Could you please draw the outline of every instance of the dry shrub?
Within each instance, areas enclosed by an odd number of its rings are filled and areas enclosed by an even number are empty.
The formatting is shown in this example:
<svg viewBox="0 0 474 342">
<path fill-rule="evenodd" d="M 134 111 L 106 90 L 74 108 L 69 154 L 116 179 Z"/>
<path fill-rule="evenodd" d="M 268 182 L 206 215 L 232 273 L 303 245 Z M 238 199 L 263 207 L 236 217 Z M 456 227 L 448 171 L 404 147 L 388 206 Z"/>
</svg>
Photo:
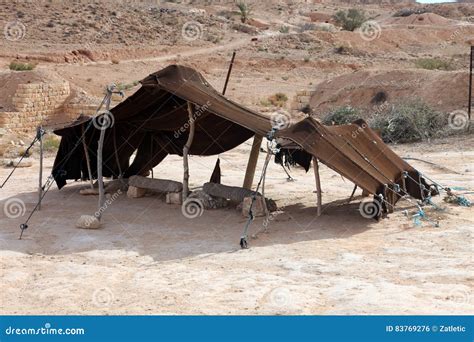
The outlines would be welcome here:
<svg viewBox="0 0 474 342">
<path fill-rule="evenodd" d="M 275 106 L 282 107 L 285 105 L 288 100 L 288 98 L 286 94 L 282 93 L 276 93 L 268 98 L 269 103 Z"/>
</svg>

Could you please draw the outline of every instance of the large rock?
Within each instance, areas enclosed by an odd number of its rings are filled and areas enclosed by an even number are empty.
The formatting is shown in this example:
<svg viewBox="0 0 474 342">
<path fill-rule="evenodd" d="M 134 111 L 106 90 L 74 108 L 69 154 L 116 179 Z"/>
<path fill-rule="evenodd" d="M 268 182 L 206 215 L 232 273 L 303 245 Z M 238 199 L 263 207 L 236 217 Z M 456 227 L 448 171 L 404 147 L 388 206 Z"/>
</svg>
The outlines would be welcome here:
<svg viewBox="0 0 474 342">
<path fill-rule="evenodd" d="M 76 221 L 76 226 L 77 228 L 90 229 L 96 229 L 100 228 L 100 222 L 95 216 L 87 215 L 81 215 L 77 222 Z"/>
<path fill-rule="evenodd" d="M 181 205 L 182 203 L 182 192 L 177 193 L 173 192 L 171 193 L 167 193 L 166 196 L 166 203 L 169 204 L 176 204 Z"/>
<path fill-rule="evenodd" d="M 94 189 L 89 188 L 85 188 L 83 189 L 82 189 L 78 192 L 82 195 L 87 195 L 85 196 L 92 195 L 99 195 L 99 189 L 97 188 L 92 188 Z"/>
<path fill-rule="evenodd" d="M 145 196 L 146 192 L 146 189 L 133 186 L 129 186 L 127 193 L 127 197 L 132 198 L 139 198 Z"/>
<path fill-rule="evenodd" d="M 201 190 L 195 190 L 187 197 L 193 199 L 198 199 L 202 204 L 204 209 L 214 209 L 226 207 L 228 203 L 227 199 L 223 198 L 217 197 L 212 196 Z"/>
<path fill-rule="evenodd" d="M 140 188 L 153 190 L 158 192 L 162 192 L 166 193 L 171 192 L 180 192 L 183 190 L 183 186 L 181 182 L 173 181 L 174 180 L 156 179 L 139 176 L 131 176 L 128 182 L 129 186 Z"/>
<path fill-rule="evenodd" d="M 211 182 L 203 184 L 203 191 L 212 196 L 217 197 L 228 199 L 233 202 L 237 202 L 238 203 L 242 202 L 245 197 L 249 197 L 253 195 L 254 191 L 240 187 L 228 186 L 216 183 L 209 183 Z"/>
<path fill-rule="evenodd" d="M 5 160 L 4 161 L 4 166 L 7 167 L 13 167 L 17 166 L 18 168 L 22 168 L 31 167 L 33 164 L 32 160 L 28 158 L 22 158 L 24 159 L 20 161 L 20 158 L 15 158 L 17 159 Z M 20 164 L 18 164 L 19 162 L 20 162 Z"/>
<path fill-rule="evenodd" d="M 266 214 L 263 198 L 262 196 L 257 196 L 254 202 L 253 200 L 253 196 L 251 197 L 245 197 L 242 204 L 242 214 L 244 217 L 248 217 L 250 212 L 250 208 L 252 205 L 252 212 L 254 217 L 256 217 L 265 216 Z"/>
<path fill-rule="evenodd" d="M 123 178 L 121 179 L 115 179 L 109 182 L 104 186 L 107 193 L 116 193 L 120 191 L 127 191 L 128 189 L 128 179 Z"/>
</svg>

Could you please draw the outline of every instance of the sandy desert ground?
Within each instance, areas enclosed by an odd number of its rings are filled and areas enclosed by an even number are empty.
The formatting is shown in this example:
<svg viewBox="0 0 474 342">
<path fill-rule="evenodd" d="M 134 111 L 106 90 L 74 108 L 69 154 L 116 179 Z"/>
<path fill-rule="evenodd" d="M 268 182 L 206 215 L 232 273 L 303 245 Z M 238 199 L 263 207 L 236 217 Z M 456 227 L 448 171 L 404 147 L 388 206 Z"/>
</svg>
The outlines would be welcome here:
<svg viewBox="0 0 474 342">
<path fill-rule="evenodd" d="M 43 201 L 42 210 L 33 215 L 21 241 L 19 229 L 37 202 L 38 153 L 34 149 L 32 167 L 18 169 L 12 179 L 0 190 L 0 314 L 470 314 L 474 313 L 473 237 L 474 223 L 473 209 L 445 203 L 442 196 L 433 200 L 442 209 L 425 208 L 429 218 L 440 223 L 438 228 L 425 221 L 417 227 L 410 216 L 417 212 L 412 202 L 401 201 L 392 215 L 378 222 L 359 215 L 360 191 L 351 203 L 346 203 L 354 184 L 322 165 L 323 215 L 317 218 L 314 175 L 299 168 L 290 169 L 295 181 L 290 183 L 280 165 L 270 163 L 265 194 L 276 201 L 279 210 L 265 229 L 262 217 L 252 222 L 250 248 L 242 251 L 238 243 L 247 219 L 234 207 L 205 211 L 193 220 L 183 216 L 180 205 L 167 205 L 162 194 L 132 199 L 121 193 L 105 212 L 101 230 L 82 230 L 74 227 L 79 216 L 97 211 L 97 196 L 81 196 L 78 191 L 89 185 L 74 181 L 59 192 L 54 184 Z M 317 4 L 293 2 L 285 7 L 276 1 L 254 2 L 252 16 L 255 22 L 242 26 L 233 4 L 190 4 L 158 1 L 66 2 L 0 1 L 0 28 L 20 27 L 20 39 L 0 39 L 0 112 L 14 111 L 12 97 L 20 83 L 60 80 L 70 83 L 72 100 L 87 98 L 93 105 L 102 99 L 105 86 L 113 82 L 123 86 L 127 97 L 139 88 L 138 81 L 173 62 L 197 68 L 217 90 L 222 89 L 231 54 L 235 50 L 237 55 L 226 97 L 265 114 L 279 109 L 268 105 L 268 97 L 280 92 L 288 96 L 286 110 L 299 90 L 316 92 L 307 102 L 318 119 L 331 109 L 349 104 L 362 107 L 364 116 L 372 115 L 367 109 L 377 91 L 386 93 L 388 106 L 415 95 L 443 113 L 467 109 L 469 49 L 474 42 L 474 4 L 428 5 L 428 13 L 394 18 L 395 12 L 417 5 L 359 5 L 379 26 L 378 36 L 366 38 L 359 32 L 348 32 L 332 25 L 332 14 L 351 6 L 334 1 Z M 454 187 L 472 201 L 474 197 L 474 137 L 472 133 L 391 146 L 400 156 L 435 161 L 441 168 L 418 161 L 410 161 L 416 168 L 445 186 Z M 241 187 L 252 140 L 221 155 L 222 183 Z M 32 134 L 4 131 L 0 114 L 0 157 L 7 159 L 31 140 Z M 195 189 L 208 181 L 217 157 L 190 157 L 191 185 Z M 182 180 L 182 159 L 170 155 L 154 171 L 155 177 Z M 416 65 L 422 59 L 438 59 L 447 64 L 446 70 L 422 70 Z M 197 21 L 201 30 L 197 39 L 186 39 L 182 26 Z M 11 61 L 34 63 L 33 71 L 9 71 Z M 51 172 L 54 156 L 51 152 L 45 160 L 45 177 Z M 1 167 L 0 182 L 12 169 Z M 264 156 L 261 152 L 256 178 L 260 175 Z"/>
<path fill-rule="evenodd" d="M 73 226 L 80 214 L 91 214 L 96 210 L 97 198 L 79 195 L 78 190 L 88 186 L 84 183 L 73 183 L 60 191 L 53 188 L 46 196 L 41 211 L 34 215 L 22 240 L 18 240 L 19 226 L 33 207 L 37 198 L 37 163 L 31 168 L 20 169 L 12 182 L 1 191 L 0 205 L 14 198 L 26 202 L 26 215 L 13 220 L 0 213 L 1 236 L 1 314 L 41 314 L 45 312 L 59 314 L 472 314 L 474 307 L 472 295 L 474 276 L 472 269 L 474 220 L 471 209 L 444 203 L 439 196 L 434 202 L 444 210 L 427 209 L 429 218 L 440 221 L 438 228 L 425 221 L 419 228 L 402 211 L 416 212 L 411 202 L 402 202 L 388 218 L 377 222 L 362 218 L 358 211 L 360 199 L 344 205 L 352 189 L 351 183 L 325 167 L 321 169 L 324 209 L 322 217 L 315 217 L 314 175 L 297 168 L 291 172 L 296 181 L 289 183 L 281 167 L 271 162 L 267 182 L 267 195 L 276 200 L 281 211 L 264 231 L 261 217 L 252 224 L 250 250 L 240 250 L 239 239 L 246 220 L 235 208 L 207 210 L 200 217 L 189 219 L 183 216 L 179 205 L 167 205 L 159 194 L 133 200 L 123 194 L 109 207 L 104 216 L 104 226 L 99 230 L 79 230 Z M 413 164 L 442 184 L 465 188 L 471 199 L 474 186 L 474 152 L 463 147 L 473 145 L 474 139 L 470 136 L 437 141 L 429 144 L 395 146 L 395 150 L 404 157 L 430 158 L 459 174 L 418 162 Z M 221 155 L 223 184 L 241 184 L 249 145 L 243 146 Z M 210 176 L 216 157 L 191 157 L 191 186 L 201 186 Z M 153 171 L 159 177 L 178 180 L 182 169 L 182 159 L 169 157 Z M 0 175 L 4 178 L 9 170 L 2 169 Z M 46 160 L 50 170 L 52 158 Z"/>
</svg>

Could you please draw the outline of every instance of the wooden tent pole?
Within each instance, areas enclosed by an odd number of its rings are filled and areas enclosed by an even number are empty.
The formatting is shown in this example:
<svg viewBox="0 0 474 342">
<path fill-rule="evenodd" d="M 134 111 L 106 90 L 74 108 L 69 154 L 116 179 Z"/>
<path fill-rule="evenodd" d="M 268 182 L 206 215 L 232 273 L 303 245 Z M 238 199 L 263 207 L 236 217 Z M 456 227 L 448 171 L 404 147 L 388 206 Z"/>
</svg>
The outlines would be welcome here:
<svg viewBox="0 0 474 342">
<path fill-rule="evenodd" d="M 40 144 L 39 172 L 39 176 L 38 199 L 38 211 L 41 210 L 41 204 L 43 192 L 42 184 L 43 174 L 43 129 L 41 125 L 39 128 L 38 126 L 38 132 L 37 132 Z"/>
<path fill-rule="evenodd" d="M 232 70 L 233 64 L 234 64 L 234 60 L 236 55 L 236 51 L 234 51 L 232 55 L 231 61 L 229 66 L 225 82 L 224 87 L 222 93 L 222 95 L 225 95 L 228 84 Z"/>
<path fill-rule="evenodd" d="M 259 154 L 262 141 L 263 137 L 260 135 L 255 135 L 253 141 L 251 150 L 249 158 L 247 165 L 245 176 L 243 184 L 243 188 L 251 190 L 253 182 Z"/>
<path fill-rule="evenodd" d="M 321 216 L 322 204 L 322 196 L 320 179 L 319 172 L 319 166 L 318 161 L 316 157 L 313 157 L 313 166 L 315 177 L 316 184 L 317 198 L 317 216 Z"/>
<path fill-rule="evenodd" d="M 82 140 L 86 161 L 91 188 L 91 189 L 95 188 L 93 186 L 93 182 L 92 175 L 90 159 L 88 151 L 88 147 L 87 147 L 85 134 L 84 123 L 81 126 L 82 131 L 82 135 L 83 139 Z"/>
<path fill-rule="evenodd" d="M 474 50 L 474 46 L 471 46 L 470 58 L 470 62 L 469 81 L 469 89 L 468 94 L 469 92 L 468 107 L 468 122 L 467 129 L 469 132 L 471 120 L 472 102 L 472 90 L 473 70 L 473 66 Z"/>
<path fill-rule="evenodd" d="M 103 177 L 102 167 L 103 155 L 103 148 L 106 128 L 102 126 L 100 133 L 100 134 L 97 153 L 97 175 L 99 190 L 99 209 L 97 212 L 98 215 L 97 218 L 100 222 L 101 219 L 102 213 L 102 209 L 105 202 L 105 195 Z"/>
<path fill-rule="evenodd" d="M 184 171 L 183 180 L 183 187 L 182 200 L 184 201 L 188 197 L 189 191 L 189 174 L 188 153 L 193 141 L 195 130 L 195 124 L 193 114 L 193 108 L 191 102 L 187 102 L 188 111 L 188 115 L 190 127 L 188 138 L 186 143 L 183 149 L 183 167 Z"/>
</svg>

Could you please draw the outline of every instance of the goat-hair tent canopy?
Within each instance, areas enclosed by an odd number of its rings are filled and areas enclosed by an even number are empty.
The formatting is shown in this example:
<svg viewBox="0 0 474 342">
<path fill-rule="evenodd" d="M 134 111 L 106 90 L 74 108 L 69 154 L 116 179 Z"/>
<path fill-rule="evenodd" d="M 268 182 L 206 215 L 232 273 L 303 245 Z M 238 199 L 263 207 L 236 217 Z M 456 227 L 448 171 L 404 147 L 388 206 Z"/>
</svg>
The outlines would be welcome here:
<svg viewBox="0 0 474 342">
<path fill-rule="evenodd" d="M 113 126 L 106 131 L 103 155 L 103 170 L 106 177 L 118 177 L 121 169 L 125 177 L 145 173 L 157 165 L 169 154 L 181 155 L 187 140 L 189 122 L 187 102 L 194 104 L 195 135 L 189 153 L 193 155 L 215 155 L 232 149 L 256 134 L 264 136 L 273 128 L 269 117 L 246 108 L 228 99 L 211 87 L 201 74 L 190 67 L 171 65 L 141 80 L 142 88 L 111 110 L 114 120 Z M 349 125 L 335 126 L 325 126 L 313 118 L 309 117 L 283 130 L 276 132 L 276 138 L 283 138 L 291 141 L 302 149 L 296 161 L 307 169 L 312 155 L 371 194 L 385 194 L 385 200 L 394 205 L 403 193 L 398 186 L 405 185 L 406 192 L 419 200 L 430 193 L 430 188 L 416 170 L 398 156 L 361 120 Z M 85 151 L 78 143 L 84 133 L 89 154 L 95 156 L 100 130 L 91 125 L 91 118 L 83 117 L 73 124 L 54 132 L 62 137 L 53 172 L 59 188 L 63 187 L 68 179 L 88 179 Z M 96 158 L 91 158 L 92 169 L 96 170 Z M 136 156 L 130 166 L 129 159 L 136 150 Z M 97 177 L 94 171 L 92 177 Z"/>
</svg>

